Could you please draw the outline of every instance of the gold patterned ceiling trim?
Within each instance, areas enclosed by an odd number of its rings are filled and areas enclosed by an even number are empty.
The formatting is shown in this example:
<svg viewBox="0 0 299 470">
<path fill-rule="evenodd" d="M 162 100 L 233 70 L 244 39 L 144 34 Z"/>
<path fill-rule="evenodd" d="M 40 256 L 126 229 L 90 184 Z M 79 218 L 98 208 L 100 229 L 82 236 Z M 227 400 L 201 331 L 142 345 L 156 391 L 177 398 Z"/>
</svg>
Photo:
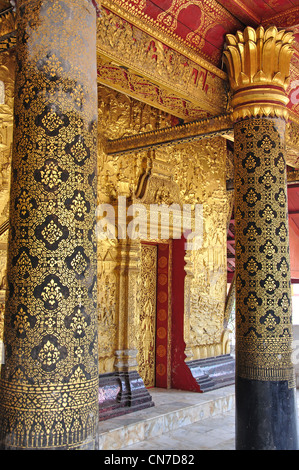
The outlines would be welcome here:
<svg viewBox="0 0 299 470">
<path fill-rule="evenodd" d="M 155 148 L 162 146 L 171 145 L 188 141 L 193 141 L 216 136 L 225 135 L 232 131 L 233 125 L 229 115 L 222 115 L 216 117 L 197 121 L 169 128 L 162 129 L 114 140 L 107 140 L 105 144 L 105 152 L 110 155 L 115 155 L 129 153 L 140 150 Z"/>
<path fill-rule="evenodd" d="M 115 63 L 125 69 L 142 77 L 140 80 L 146 79 L 167 90 L 174 95 L 191 102 L 211 115 L 218 115 L 226 112 L 227 100 L 227 82 L 172 49 L 165 48 L 163 43 L 157 40 L 153 40 L 152 36 L 131 25 L 114 14 L 103 10 L 101 20 L 101 24 L 97 32 L 97 48 L 98 56 Z"/>
<path fill-rule="evenodd" d="M 227 74 L 203 58 L 199 56 L 198 52 L 193 50 L 184 44 L 182 39 L 174 33 L 170 33 L 166 28 L 162 27 L 159 29 L 154 25 L 154 20 L 144 15 L 142 19 L 136 16 L 133 10 L 128 10 L 116 4 L 115 0 L 102 0 L 102 7 L 106 8 L 120 17 L 166 45 L 202 67 L 213 73 L 223 80 L 227 79 Z"/>
<path fill-rule="evenodd" d="M 205 118 L 207 117 L 207 112 L 203 111 L 201 107 L 171 92 L 167 89 L 148 80 L 110 61 L 106 61 L 103 57 L 98 56 L 98 83 L 138 100 L 160 110 L 187 122 Z"/>
<path fill-rule="evenodd" d="M 298 24 L 299 8 L 299 6 L 293 6 L 295 7 L 289 9 L 286 11 L 278 13 L 267 19 L 263 20 L 263 26 L 269 26 L 274 24 L 277 26 L 285 28 L 288 27 L 292 27 Z"/>
</svg>

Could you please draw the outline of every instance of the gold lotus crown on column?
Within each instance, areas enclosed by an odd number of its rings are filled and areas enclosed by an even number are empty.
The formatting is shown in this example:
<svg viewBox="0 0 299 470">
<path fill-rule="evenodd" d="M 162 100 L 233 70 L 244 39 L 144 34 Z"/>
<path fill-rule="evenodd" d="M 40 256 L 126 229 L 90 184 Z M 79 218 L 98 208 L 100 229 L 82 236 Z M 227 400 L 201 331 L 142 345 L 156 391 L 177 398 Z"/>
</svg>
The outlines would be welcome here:
<svg viewBox="0 0 299 470">
<path fill-rule="evenodd" d="M 288 114 L 286 106 L 289 101 L 286 92 L 290 79 L 290 63 L 293 52 L 292 43 L 294 39 L 293 33 L 278 29 L 273 25 L 266 30 L 260 25 L 256 30 L 249 26 L 242 32 L 238 32 L 234 35 L 230 34 L 226 35 L 226 44 L 224 52 L 224 61 L 227 67 L 232 95 L 233 120 L 254 116 L 274 116 L 287 118 Z"/>
</svg>

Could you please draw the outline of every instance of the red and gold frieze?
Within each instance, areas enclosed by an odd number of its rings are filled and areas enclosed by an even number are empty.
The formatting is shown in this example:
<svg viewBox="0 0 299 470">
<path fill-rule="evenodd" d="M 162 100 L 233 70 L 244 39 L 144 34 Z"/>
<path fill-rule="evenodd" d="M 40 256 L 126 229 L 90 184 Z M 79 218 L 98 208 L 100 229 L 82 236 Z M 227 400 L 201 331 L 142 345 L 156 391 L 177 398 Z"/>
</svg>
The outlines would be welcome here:
<svg viewBox="0 0 299 470">
<path fill-rule="evenodd" d="M 190 58 L 125 20 L 111 12 L 103 10 L 97 34 L 97 47 L 98 55 L 123 67 L 128 74 L 134 73 L 151 82 L 172 94 L 192 103 L 196 106 L 213 115 L 221 114 L 227 106 L 226 81 L 226 74 L 220 71 L 216 73 L 216 68 L 211 70 L 202 65 L 196 60 Z M 130 85 L 127 90 L 130 92 Z"/>
<path fill-rule="evenodd" d="M 185 121 L 192 121 L 207 117 L 208 113 L 199 106 L 187 99 L 169 91 L 166 87 L 160 86 L 153 82 L 133 72 L 126 69 L 112 61 L 107 61 L 101 57 L 98 57 L 98 66 L 97 70 L 98 76 L 98 83 L 128 95 L 135 99 L 161 110 Z"/>
<path fill-rule="evenodd" d="M 232 30 L 243 27 L 242 25 L 229 11 L 224 8 L 215 0 L 175 0 L 164 2 L 162 7 L 149 0 L 143 1 L 103 0 L 102 5 L 136 25 L 142 23 L 145 30 L 149 29 L 153 31 L 155 37 L 162 35 L 166 40 L 187 46 L 198 54 L 205 60 L 214 65 L 219 66 L 221 61 L 223 39 L 226 33 Z"/>
</svg>

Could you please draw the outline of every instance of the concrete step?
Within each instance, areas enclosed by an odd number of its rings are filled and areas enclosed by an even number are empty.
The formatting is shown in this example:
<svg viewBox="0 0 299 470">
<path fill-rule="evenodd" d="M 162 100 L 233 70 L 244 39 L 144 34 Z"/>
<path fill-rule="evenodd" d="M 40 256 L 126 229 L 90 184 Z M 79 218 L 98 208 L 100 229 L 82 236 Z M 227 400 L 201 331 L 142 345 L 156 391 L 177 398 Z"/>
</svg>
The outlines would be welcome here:
<svg viewBox="0 0 299 470">
<path fill-rule="evenodd" d="M 182 390 L 172 390 L 154 388 L 149 390 L 155 404 L 154 407 L 110 419 L 99 423 L 99 439 L 98 450 L 118 450 L 130 445 L 152 438 L 177 429 L 183 426 L 214 416 L 220 415 L 234 409 L 234 404 L 235 390 L 233 385 L 202 393 L 181 391 Z"/>
</svg>

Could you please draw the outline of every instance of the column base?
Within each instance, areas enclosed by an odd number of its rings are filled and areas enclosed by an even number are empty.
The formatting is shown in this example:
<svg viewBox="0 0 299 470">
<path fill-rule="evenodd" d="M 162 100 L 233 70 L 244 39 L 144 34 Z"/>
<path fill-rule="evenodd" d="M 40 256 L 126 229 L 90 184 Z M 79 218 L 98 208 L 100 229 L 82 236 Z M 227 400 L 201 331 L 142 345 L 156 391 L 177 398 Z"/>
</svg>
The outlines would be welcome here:
<svg viewBox="0 0 299 470">
<path fill-rule="evenodd" d="M 236 450 L 298 450 L 297 419 L 296 390 L 288 388 L 288 381 L 277 382 L 252 380 L 236 377 Z"/>
<path fill-rule="evenodd" d="M 200 388 L 201 393 L 230 385 L 235 384 L 235 359 L 229 354 L 213 357 L 186 362 L 186 364 L 190 370 L 193 377 Z"/>
<path fill-rule="evenodd" d="M 119 371 L 114 373 L 102 374 L 99 378 L 99 421 L 107 420 L 111 418 L 154 406 L 151 395 L 145 387 L 143 381 L 137 371 Z"/>
</svg>

